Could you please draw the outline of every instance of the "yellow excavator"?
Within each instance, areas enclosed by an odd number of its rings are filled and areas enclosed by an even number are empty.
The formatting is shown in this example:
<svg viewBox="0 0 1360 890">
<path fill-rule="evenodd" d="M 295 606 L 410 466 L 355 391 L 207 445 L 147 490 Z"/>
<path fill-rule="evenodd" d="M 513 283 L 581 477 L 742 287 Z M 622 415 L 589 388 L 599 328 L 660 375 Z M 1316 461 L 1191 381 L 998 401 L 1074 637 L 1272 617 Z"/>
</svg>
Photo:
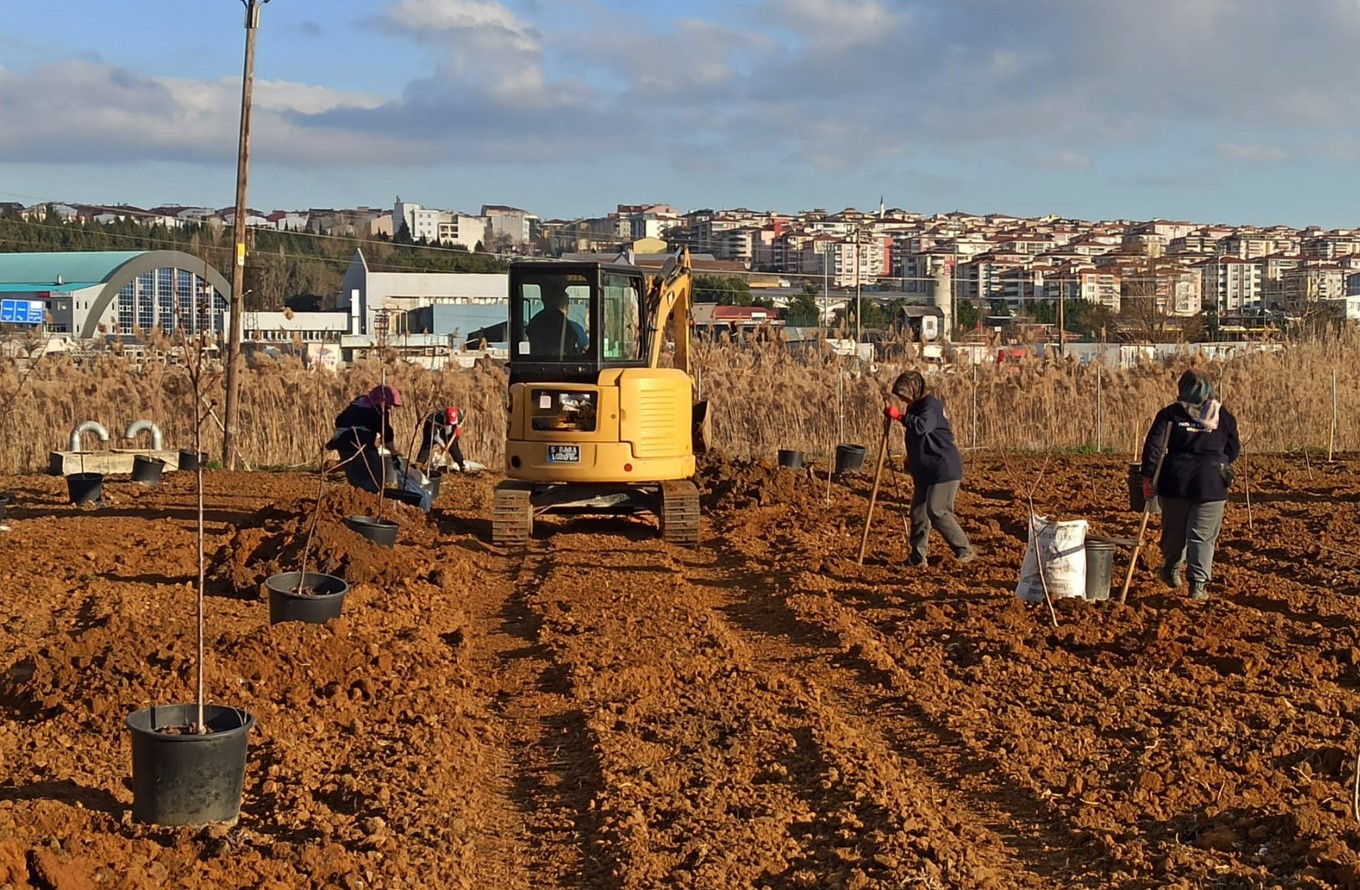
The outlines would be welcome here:
<svg viewBox="0 0 1360 890">
<path fill-rule="evenodd" d="M 706 401 L 698 400 L 690 363 L 691 264 L 687 248 L 668 258 L 658 274 L 649 274 L 624 257 L 617 261 L 515 261 L 509 271 L 509 427 L 506 448 L 506 480 L 495 489 L 492 540 L 500 545 L 523 545 L 532 537 L 535 517 L 547 513 L 655 514 L 664 541 L 690 547 L 699 542 L 699 492 L 693 481 L 696 453 L 707 449 L 709 425 Z M 673 367 L 661 367 L 668 324 L 673 345 Z"/>
</svg>

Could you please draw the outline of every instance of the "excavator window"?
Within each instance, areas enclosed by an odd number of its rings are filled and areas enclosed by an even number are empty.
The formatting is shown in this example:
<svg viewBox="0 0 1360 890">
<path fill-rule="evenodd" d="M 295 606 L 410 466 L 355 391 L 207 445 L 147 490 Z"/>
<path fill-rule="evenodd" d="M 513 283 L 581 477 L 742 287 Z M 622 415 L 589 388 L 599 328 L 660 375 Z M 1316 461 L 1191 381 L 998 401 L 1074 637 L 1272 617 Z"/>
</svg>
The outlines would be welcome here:
<svg viewBox="0 0 1360 890">
<path fill-rule="evenodd" d="M 604 276 L 602 333 L 603 356 L 606 361 L 631 361 L 640 358 L 641 344 L 641 333 L 639 324 L 641 296 L 641 279 L 619 274 L 608 274 Z"/>
<path fill-rule="evenodd" d="M 591 284 L 584 276 L 568 274 L 529 278 L 522 281 L 520 305 L 523 336 L 517 347 L 518 357 L 542 361 L 560 361 L 577 359 L 588 352 L 591 344 L 590 309 Z"/>
</svg>

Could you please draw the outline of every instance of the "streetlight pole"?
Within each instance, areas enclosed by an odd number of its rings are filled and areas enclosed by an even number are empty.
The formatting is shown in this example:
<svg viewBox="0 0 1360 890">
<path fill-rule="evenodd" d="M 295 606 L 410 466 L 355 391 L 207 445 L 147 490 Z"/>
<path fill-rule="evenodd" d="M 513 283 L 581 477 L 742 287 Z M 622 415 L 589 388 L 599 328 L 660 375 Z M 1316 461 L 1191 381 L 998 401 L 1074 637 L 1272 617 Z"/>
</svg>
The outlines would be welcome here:
<svg viewBox="0 0 1360 890">
<path fill-rule="evenodd" d="M 232 286 L 227 349 L 226 396 L 223 424 L 223 464 L 225 469 L 234 471 L 237 457 L 236 435 L 239 413 L 241 379 L 244 302 L 244 273 L 246 253 L 247 177 L 248 171 L 249 135 L 256 33 L 259 25 L 261 8 L 271 0 L 240 0 L 245 9 L 246 44 L 243 69 L 238 156 L 236 199 L 233 233 Z"/>
</svg>

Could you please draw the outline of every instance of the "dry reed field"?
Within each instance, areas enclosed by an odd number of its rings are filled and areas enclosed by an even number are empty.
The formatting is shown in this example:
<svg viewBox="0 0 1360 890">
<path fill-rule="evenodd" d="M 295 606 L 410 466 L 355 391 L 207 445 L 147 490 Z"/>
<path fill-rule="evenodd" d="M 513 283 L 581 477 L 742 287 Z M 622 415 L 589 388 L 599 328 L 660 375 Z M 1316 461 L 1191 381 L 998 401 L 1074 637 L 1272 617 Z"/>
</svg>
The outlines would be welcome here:
<svg viewBox="0 0 1360 890">
<path fill-rule="evenodd" d="M 1117 372 L 1091 366 L 1033 361 L 1014 365 L 953 366 L 929 371 L 931 384 L 944 399 L 961 448 L 1025 451 L 1098 449 L 1131 454 L 1155 411 L 1173 399 L 1175 376 L 1195 359 L 1188 354 L 1176 360 Z M 731 457 L 770 457 L 780 447 L 827 455 L 839 441 L 872 445 L 879 440 L 884 391 L 904 364 L 885 362 L 868 367 L 828 352 L 794 352 L 778 344 L 747 346 L 724 343 L 696 346 L 698 379 L 712 410 L 715 445 Z M 502 460 L 506 374 L 503 366 L 484 360 L 471 370 L 430 371 L 398 361 L 359 363 L 336 372 L 307 369 L 294 359 L 257 361 L 244 378 L 240 451 L 251 467 L 314 466 L 336 415 L 351 398 L 386 378 L 406 396 L 406 406 L 393 414 L 399 451 L 410 450 L 417 419 L 440 406 L 457 405 L 471 412 L 464 448 L 469 458 L 496 468 Z M 0 368 L 0 472 L 30 472 L 46 467 L 49 451 L 66 448 L 72 428 L 83 420 L 98 420 L 116 441 L 130 422 L 145 418 L 161 426 L 168 449 L 189 446 L 191 393 L 183 367 L 108 355 L 79 365 L 63 355 L 43 359 L 27 375 L 12 360 Z M 1360 370 L 1348 359 L 1360 350 L 1360 338 L 1353 331 L 1336 339 L 1287 345 L 1286 349 L 1207 364 L 1227 404 L 1239 418 L 1246 451 L 1260 453 L 1329 448 L 1333 418 L 1332 378 L 1337 376 L 1335 449 L 1360 451 Z M 208 451 L 220 456 L 220 433 L 212 420 L 206 426 Z M 212 381 L 213 399 L 223 404 L 221 376 Z M 128 443 L 113 441 L 96 447 L 125 447 Z"/>
</svg>

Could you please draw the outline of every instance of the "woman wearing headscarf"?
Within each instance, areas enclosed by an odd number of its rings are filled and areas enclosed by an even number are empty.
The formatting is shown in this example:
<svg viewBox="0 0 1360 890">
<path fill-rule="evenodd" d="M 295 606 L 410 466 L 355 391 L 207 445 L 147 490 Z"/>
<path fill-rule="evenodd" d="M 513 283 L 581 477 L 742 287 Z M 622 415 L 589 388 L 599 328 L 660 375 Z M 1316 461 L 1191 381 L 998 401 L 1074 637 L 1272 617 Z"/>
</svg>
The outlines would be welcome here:
<svg viewBox="0 0 1360 890">
<path fill-rule="evenodd" d="M 905 412 L 892 403 L 885 406 L 884 415 L 904 426 L 907 452 L 907 471 L 913 479 L 913 495 L 910 508 L 911 523 L 909 565 L 924 567 L 927 563 L 928 539 L 932 526 L 938 529 L 953 551 L 958 563 L 969 563 L 975 558 L 975 552 L 954 514 L 955 501 L 963 476 L 963 465 L 942 401 L 928 390 L 923 376 L 913 370 L 898 375 L 890 391 L 907 404 Z"/>
<path fill-rule="evenodd" d="M 1162 409 L 1155 418 L 1145 440 L 1142 455 L 1143 492 L 1146 497 L 1157 496 L 1161 506 L 1163 563 L 1158 576 L 1172 590 L 1181 587 L 1183 566 L 1187 570 L 1191 600 L 1207 600 L 1207 584 L 1212 578 L 1213 558 L 1233 474 L 1231 465 L 1241 453 L 1236 419 L 1219 401 L 1210 377 L 1202 371 L 1190 368 L 1180 376 L 1176 401 Z M 1158 475 L 1158 460 L 1163 461 Z"/>
<path fill-rule="evenodd" d="M 401 394 L 395 387 L 382 384 L 353 400 L 336 418 L 334 435 L 325 447 L 338 451 L 350 484 L 363 490 L 376 493 L 382 489 L 386 480 L 386 470 L 380 448 L 384 448 L 395 457 L 394 436 L 389 417 L 390 410 L 402 406 Z"/>
</svg>

